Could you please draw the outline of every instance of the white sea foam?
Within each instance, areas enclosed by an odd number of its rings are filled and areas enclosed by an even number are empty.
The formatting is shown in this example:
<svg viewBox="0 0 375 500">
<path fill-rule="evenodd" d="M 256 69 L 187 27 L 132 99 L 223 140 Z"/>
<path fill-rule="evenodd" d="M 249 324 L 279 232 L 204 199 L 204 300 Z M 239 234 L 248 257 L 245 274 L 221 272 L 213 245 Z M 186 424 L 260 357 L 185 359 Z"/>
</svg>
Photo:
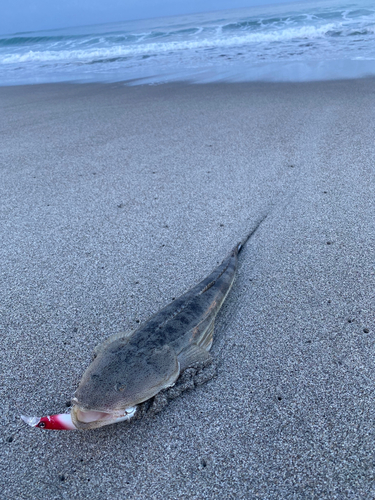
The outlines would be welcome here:
<svg viewBox="0 0 375 500">
<path fill-rule="evenodd" d="M 0 57 L 0 64 L 10 64 L 26 62 L 75 61 L 83 61 L 119 57 L 136 56 L 148 54 L 160 54 L 180 51 L 213 48 L 227 48 L 239 46 L 244 47 L 253 43 L 274 42 L 286 41 L 297 39 L 313 40 L 318 37 L 324 36 L 328 31 L 341 28 L 339 26 L 331 23 L 318 28 L 311 26 L 306 26 L 298 28 L 290 28 L 280 31 L 274 31 L 266 33 L 250 33 L 242 35 L 209 39 L 202 39 L 194 41 L 187 40 L 166 42 L 148 43 L 140 45 L 116 46 L 110 48 L 50 51 L 52 50 L 38 51 L 30 51 L 23 54 L 5 54 Z"/>
</svg>

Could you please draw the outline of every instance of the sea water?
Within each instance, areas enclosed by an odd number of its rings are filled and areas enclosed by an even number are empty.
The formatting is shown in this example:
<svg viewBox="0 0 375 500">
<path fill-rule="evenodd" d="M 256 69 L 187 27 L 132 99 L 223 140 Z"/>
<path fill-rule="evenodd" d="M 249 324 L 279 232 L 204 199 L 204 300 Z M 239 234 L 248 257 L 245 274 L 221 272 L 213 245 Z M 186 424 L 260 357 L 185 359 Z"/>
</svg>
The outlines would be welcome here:
<svg viewBox="0 0 375 500">
<path fill-rule="evenodd" d="M 218 81 L 297 81 L 351 78 L 375 75 L 375 2 L 366 0 L 342 1 L 306 2 L 169 17 L 36 32 L 18 33 L 0 36 L 0 85 L 10 85 L 67 81 L 76 82 L 95 82 L 123 81 L 129 84 L 170 82 L 182 80 L 199 83 Z"/>
</svg>

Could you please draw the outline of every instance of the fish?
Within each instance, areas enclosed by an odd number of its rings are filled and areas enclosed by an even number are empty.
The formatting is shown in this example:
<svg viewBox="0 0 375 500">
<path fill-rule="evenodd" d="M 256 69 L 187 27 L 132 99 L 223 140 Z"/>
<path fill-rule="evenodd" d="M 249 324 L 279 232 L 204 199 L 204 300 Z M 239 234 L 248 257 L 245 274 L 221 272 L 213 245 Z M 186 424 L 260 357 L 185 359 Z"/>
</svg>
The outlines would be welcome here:
<svg viewBox="0 0 375 500">
<path fill-rule="evenodd" d="M 94 349 L 94 358 L 84 373 L 72 400 L 73 405 L 70 413 L 48 416 L 40 418 L 21 415 L 22 420 L 33 427 L 56 430 L 88 430 L 123 421 L 133 418 L 141 404 L 152 399 L 162 391 L 173 386 L 186 369 L 199 365 L 206 366 L 212 361 L 210 351 L 213 341 L 215 319 L 230 291 L 234 282 L 238 263 L 238 256 L 246 243 L 255 232 L 266 217 L 262 217 L 242 241 L 236 245 L 220 264 L 206 278 L 152 316 L 134 331 L 115 333 Z"/>
</svg>

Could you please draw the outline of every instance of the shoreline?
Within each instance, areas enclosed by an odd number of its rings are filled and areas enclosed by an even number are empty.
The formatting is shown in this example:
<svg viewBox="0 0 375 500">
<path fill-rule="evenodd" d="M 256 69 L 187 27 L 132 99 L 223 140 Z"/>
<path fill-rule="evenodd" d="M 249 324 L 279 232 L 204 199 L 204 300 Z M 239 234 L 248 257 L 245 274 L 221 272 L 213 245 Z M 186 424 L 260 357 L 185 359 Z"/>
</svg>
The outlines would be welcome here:
<svg viewBox="0 0 375 500">
<path fill-rule="evenodd" d="M 226 80 L 224 79 L 216 81 L 196 81 L 188 79 L 183 80 L 152 82 L 144 82 L 140 79 L 97 81 L 85 81 L 81 80 L 44 82 L 12 84 L 0 84 L 0 89 L 11 88 L 43 87 L 54 86 L 119 86 L 128 88 L 137 87 L 155 87 L 176 86 L 184 86 L 182 87 L 197 86 L 236 85 L 278 85 L 283 86 L 294 85 L 327 84 L 337 82 L 356 82 L 364 80 L 375 80 L 375 75 L 368 74 L 361 76 L 345 77 L 298 80 L 267 80 L 263 79 L 255 80 Z"/>
</svg>

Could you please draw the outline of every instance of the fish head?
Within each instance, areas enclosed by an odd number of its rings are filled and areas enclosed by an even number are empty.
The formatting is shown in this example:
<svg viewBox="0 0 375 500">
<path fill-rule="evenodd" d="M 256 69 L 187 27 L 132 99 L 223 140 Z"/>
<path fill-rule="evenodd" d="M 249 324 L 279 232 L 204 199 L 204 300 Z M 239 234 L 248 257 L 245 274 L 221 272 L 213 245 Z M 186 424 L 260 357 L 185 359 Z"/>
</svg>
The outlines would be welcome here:
<svg viewBox="0 0 375 500">
<path fill-rule="evenodd" d="M 135 413 L 135 406 L 151 398 L 163 389 L 172 385 L 179 375 L 179 364 L 175 352 L 171 346 L 165 345 L 160 348 L 145 347 L 140 349 L 130 343 L 119 340 L 113 342 L 100 351 L 84 373 L 75 395 L 71 412 L 73 424 L 79 429 L 89 429 L 99 427 L 127 419 L 127 415 Z"/>
</svg>

